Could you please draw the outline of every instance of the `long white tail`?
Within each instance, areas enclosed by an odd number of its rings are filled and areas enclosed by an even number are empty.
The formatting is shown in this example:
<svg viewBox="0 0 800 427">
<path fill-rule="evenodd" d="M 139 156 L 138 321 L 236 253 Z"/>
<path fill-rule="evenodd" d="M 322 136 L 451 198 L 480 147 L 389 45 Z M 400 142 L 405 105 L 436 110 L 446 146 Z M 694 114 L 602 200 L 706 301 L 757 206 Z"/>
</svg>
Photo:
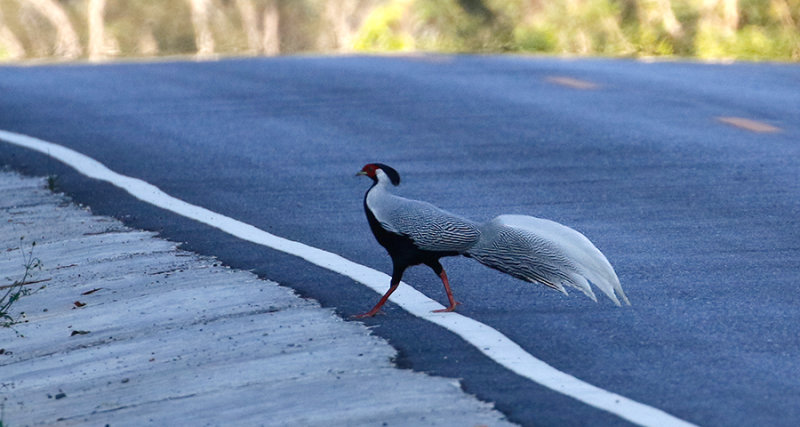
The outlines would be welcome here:
<svg viewBox="0 0 800 427">
<path fill-rule="evenodd" d="M 524 280 L 543 284 L 566 293 L 564 285 L 579 289 L 592 299 L 597 300 L 589 282 L 595 285 L 617 305 L 621 305 L 619 299 L 630 305 L 613 268 L 606 258 L 584 235 L 573 229 L 553 221 L 522 215 L 502 215 L 481 226 L 481 239 L 472 247 L 466 251 L 467 255 L 490 267 Z"/>
</svg>

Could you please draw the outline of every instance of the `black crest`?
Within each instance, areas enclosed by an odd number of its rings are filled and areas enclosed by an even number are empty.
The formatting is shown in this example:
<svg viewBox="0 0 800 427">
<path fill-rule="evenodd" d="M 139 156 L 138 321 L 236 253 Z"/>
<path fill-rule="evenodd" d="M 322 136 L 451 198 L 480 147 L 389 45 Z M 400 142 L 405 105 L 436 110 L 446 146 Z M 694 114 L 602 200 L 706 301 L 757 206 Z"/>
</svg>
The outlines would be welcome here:
<svg viewBox="0 0 800 427">
<path fill-rule="evenodd" d="M 394 186 L 398 186 L 400 183 L 400 176 L 398 172 L 390 166 L 380 163 L 375 163 L 375 165 L 385 172 L 388 177 L 389 177 L 391 182 Z"/>
</svg>

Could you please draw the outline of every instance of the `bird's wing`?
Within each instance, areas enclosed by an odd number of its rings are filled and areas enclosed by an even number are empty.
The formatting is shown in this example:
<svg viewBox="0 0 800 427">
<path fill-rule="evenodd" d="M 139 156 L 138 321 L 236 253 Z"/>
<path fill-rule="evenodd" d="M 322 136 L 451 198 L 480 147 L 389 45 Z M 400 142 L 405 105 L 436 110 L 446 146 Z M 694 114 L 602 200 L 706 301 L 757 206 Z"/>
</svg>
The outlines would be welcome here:
<svg viewBox="0 0 800 427">
<path fill-rule="evenodd" d="M 430 203 L 408 199 L 387 193 L 383 196 L 381 201 L 370 207 L 376 218 L 385 229 L 394 233 L 406 236 L 411 239 L 418 248 L 430 251 L 463 252 L 476 243 L 481 235 L 477 225 L 473 222 L 438 208 Z"/>
</svg>

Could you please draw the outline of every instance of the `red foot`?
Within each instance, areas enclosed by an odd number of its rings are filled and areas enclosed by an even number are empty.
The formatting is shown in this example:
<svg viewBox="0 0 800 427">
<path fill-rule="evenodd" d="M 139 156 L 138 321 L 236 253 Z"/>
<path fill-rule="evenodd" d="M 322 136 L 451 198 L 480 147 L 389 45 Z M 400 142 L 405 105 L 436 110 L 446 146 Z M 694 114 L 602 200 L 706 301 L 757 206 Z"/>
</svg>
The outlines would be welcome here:
<svg viewBox="0 0 800 427">
<path fill-rule="evenodd" d="M 355 319 L 359 319 L 363 318 L 372 317 L 376 315 L 379 311 L 370 311 L 365 313 L 354 315 L 352 315 L 351 318 Z"/>
<path fill-rule="evenodd" d="M 434 310 L 431 312 L 436 313 L 447 312 L 451 312 L 455 311 L 456 307 L 456 306 L 462 304 L 459 302 L 455 302 L 452 305 L 444 309 Z"/>
</svg>

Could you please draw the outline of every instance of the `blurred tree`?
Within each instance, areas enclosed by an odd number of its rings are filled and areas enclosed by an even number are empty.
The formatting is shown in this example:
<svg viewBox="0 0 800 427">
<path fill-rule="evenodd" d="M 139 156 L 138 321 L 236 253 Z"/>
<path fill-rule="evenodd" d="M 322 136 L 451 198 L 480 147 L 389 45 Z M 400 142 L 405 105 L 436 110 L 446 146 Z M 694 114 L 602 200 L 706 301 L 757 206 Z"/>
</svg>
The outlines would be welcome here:
<svg viewBox="0 0 800 427">
<path fill-rule="evenodd" d="M 50 23 L 55 30 L 56 36 L 52 54 L 57 57 L 71 59 L 79 57 L 83 52 L 78 36 L 71 23 L 66 12 L 60 4 L 54 0 L 21 0 L 23 7 L 27 6 L 36 11 Z"/>
<path fill-rule="evenodd" d="M 277 1 L 269 1 L 263 13 L 263 52 L 267 55 L 278 55 L 281 51 L 280 20 L 280 11 L 276 2 Z"/>
<path fill-rule="evenodd" d="M 106 0 L 89 0 L 88 7 L 88 27 L 89 31 L 88 54 L 90 60 L 101 60 L 110 56 L 116 56 L 119 52 L 119 45 L 115 38 L 105 30 L 105 12 Z"/>
<path fill-rule="evenodd" d="M 781 25 L 780 33 L 782 38 L 785 39 L 792 59 L 800 61 L 800 0 L 771 0 L 771 10 L 776 16 Z"/>
<path fill-rule="evenodd" d="M 415 48 L 414 37 L 411 33 L 411 29 L 408 22 L 414 0 L 393 0 L 378 6 L 367 16 L 353 42 L 353 49 L 361 51 L 407 51 Z"/>
<path fill-rule="evenodd" d="M 635 28 L 632 32 L 639 53 L 646 55 L 671 55 L 676 53 L 676 45 L 684 35 L 684 30 L 683 26 L 674 13 L 672 3 L 668 0 L 635 0 L 628 4 L 636 10 L 635 19 L 631 25 Z"/>
<path fill-rule="evenodd" d="M 372 10 L 381 1 L 371 0 L 339 0 L 324 2 L 324 8 L 323 17 L 319 34 L 318 47 L 325 50 L 348 51 L 353 49 L 354 41 L 360 27 L 368 12 Z"/>
<path fill-rule="evenodd" d="M 241 17 L 242 26 L 247 38 L 247 48 L 246 53 L 251 54 L 260 54 L 263 50 L 263 41 L 258 26 L 258 18 L 255 6 L 253 0 L 236 0 L 235 3 Z"/>
<path fill-rule="evenodd" d="M 720 32 L 721 35 L 727 37 L 733 35 L 737 29 L 739 22 L 739 17 L 738 0 L 703 0 L 701 8 L 701 16 L 699 26 L 706 26 Z"/>
<path fill-rule="evenodd" d="M 504 15 L 496 13 L 492 5 L 487 2 L 468 0 L 391 0 L 374 9 L 366 19 L 355 41 L 355 48 L 359 50 L 403 50 L 414 49 L 455 52 L 489 52 L 510 50 L 513 40 L 513 22 Z"/>
<path fill-rule="evenodd" d="M 22 44 L 11 29 L 6 25 L 2 9 L 0 7 L 0 60 L 17 60 L 25 57 L 26 52 Z"/>
<path fill-rule="evenodd" d="M 458 4 L 460 5 L 463 10 L 472 15 L 480 17 L 485 22 L 490 22 L 494 20 L 495 15 L 493 11 L 486 6 L 482 0 L 458 0 Z"/>
<path fill-rule="evenodd" d="M 638 8 L 639 14 L 638 19 L 641 26 L 648 27 L 659 27 L 672 37 L 679 37 L 683 31 L 682 25 L 677 19 L 673 11 L 671 2 L 668 0 L 638 0 Z"/>
<path fill-rule="evenodd" d="M 215 45 L 210 23 L 209 20 L 209 11 L 211 0 L 189 0 L 192 14 L 192 21 L 195 35 L 196 55 L 202 58 L 213 56 Z"/>
<path fill-rule="evenodd" d="M 637 51 L 622 29 L 622 4 L 611 0 L 566 0 L 559 2 L 545 2 L 533 12 L 522 26 L 515 29 L 515 39 L 522 50 L 541 50 L 560 53 L 581 54 L 631 54 Z"/>
<path fill-rule="evenodd" d="M 88 0 L 0 0 L 0 60 L 28 57 L 53 57 L 69 59 L 84 57 L 94 60 L 118 56 L 185 55 L 213 56 L 223 54 L 270 55 L 295 52 L 364 50 L 377 51 L 408 50 L 455 52 L 501 52 L 510 51 L 614 55 L 680 55 L 706 58 L 781 59 L 800 59 L 800 0 L 148 0 L 126 1 Z"/>
</svg>

